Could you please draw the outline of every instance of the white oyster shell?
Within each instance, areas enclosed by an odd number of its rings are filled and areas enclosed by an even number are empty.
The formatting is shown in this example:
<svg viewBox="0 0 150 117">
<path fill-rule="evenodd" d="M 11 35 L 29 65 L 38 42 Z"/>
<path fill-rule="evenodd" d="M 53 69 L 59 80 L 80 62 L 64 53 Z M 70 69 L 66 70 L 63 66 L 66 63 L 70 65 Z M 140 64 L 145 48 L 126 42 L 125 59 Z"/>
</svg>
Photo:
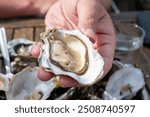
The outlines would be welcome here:
<svg viewBox="0 0 150 117">
<path fill-rule="evenodd" d="M 30 68 L 32 67 L 28 67 L 23 70 L 15 75 L 14 76 L 11 80 L 9 85 L 9 89 L 6 93 L 6 96 L 8 100 L 42 100 L 47 99 L 52 91 L 57 85 L 57 78 L 52 78 L 51 80 L 47 81 L 43 81 L 39 80 L 37 76 L 37 72 L 39 68 L 38 67 Z"/>
<path fill-rule="evenodd" d="M 8 91 L 9 87 L 9 80 L 8 79 L 4 74 L 0 73 L 0 90 L 7 91 Z"/>
<path fill-rule="evenodd" d="M 25 38 L 17 38 L 19 39 L 14 39 L 8 42 L 8 49 L 10 54 L 14 56 L 29 56 L 30 55 L 30 51 L 32 47 L 35 42 L 29 40 Z"/>
<path fill-rule="evenodd" d="M 94 49 L 92 44 L 88 38 L 78 30 L 71 30 L 71 31 L 60 29 L 52 29 L 54 30 L 49 30 L 44 33 L 40 34 L 43 41 L 42 52 L 40 57 L 39 58 L 39 65 L 45 68 L 47 69 L 45 70 L 50 70 L 57 75 L 66 75 L 71 77 L 76 80 L 81 84 L 84 85 L 88 85 L 92 84 L 96 81 L 102 77 L 103 71 L 104 62 L 103 59 L 98 52 Z"/>
<path fill-rule="evenodd" d="M 132 99 L 136 94 L 139 90 L 143 88 L 145 84 L 144 77 L 141 70 L 137 68 L 131 67 L 124 67 L 122 68 L 114 73 L 114 74 L 111 75 L 108 82 L 106 87 L 106 91 L 105 91 L 103 96 L 105 100 L 115 100 L 128 99 Z"/>
</svg>

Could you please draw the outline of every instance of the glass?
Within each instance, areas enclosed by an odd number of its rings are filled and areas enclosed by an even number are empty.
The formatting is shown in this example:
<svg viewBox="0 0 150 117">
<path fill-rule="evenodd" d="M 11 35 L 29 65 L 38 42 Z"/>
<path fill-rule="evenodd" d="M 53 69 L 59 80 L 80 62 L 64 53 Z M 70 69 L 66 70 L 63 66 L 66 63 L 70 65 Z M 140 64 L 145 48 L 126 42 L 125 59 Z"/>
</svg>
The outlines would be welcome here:
<svg viewBox="0 0 150 117">
<path fill-rule="evenodd" d="M 139 53 L 142 46 L 143 46 L 144 36 L 145 38 L 145 33 L 144 29 L 139 26 L 135 24 L 130 23 L 118 22 L 117 22 L 113 25 L 115 25 L 116 37 L 117 42 L 115 52 L 115 59 L 116 59 L 125 64 L 136 64 L 135 55 L 136 57 L 138 52 Z"/>
<path fill-rule="evenodd" d="M 116 50 L 121 51 L 131 51 L 139 49 L 141 46 L 142 48 L 144 37 L 145 37 L 145 33 L 144 29 L 139 26 L 135 24 L 127 23 L 116 23 L 115 26 L 116 33 L 116 37 L 117 41 Z"/>
</svg>

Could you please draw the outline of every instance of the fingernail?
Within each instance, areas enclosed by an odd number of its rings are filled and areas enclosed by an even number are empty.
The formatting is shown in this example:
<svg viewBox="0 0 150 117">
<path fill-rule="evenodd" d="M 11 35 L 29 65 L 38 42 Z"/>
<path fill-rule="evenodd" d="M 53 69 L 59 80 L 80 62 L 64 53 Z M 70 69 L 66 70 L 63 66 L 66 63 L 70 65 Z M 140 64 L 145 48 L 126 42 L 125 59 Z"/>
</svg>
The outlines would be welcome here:
<svg viewBox="0 0 150 117">
<path fill-rule="evenodd" d="M 95 32 L 91 29 L 86 29 L 85 33 L 93 43 L 95 43 L 96 37 L 96 36 Z"/>
</svg>

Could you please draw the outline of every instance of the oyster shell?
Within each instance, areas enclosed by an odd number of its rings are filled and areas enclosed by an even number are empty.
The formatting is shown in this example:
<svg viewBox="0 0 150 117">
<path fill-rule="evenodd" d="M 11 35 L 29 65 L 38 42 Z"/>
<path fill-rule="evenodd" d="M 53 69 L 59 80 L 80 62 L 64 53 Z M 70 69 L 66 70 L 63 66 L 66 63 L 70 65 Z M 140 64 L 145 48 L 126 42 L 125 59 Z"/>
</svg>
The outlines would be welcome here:
<svg viewBox="0 0 150 117">
<path fill-rule="evenodd" d="M 29 67 L 34 67 L 38 66 L 38 62 L 37 58 L 27 57 L 14 57 L 13 61 L 11 63 L 11 70 L 13 74 L 14 72 L 14 74 L 19 72 L 25 68 L 31 66 Z"/>
<path fill-rule="evenodd" d="M 18 38 L 20 39 L 15 39 L 8 42 L 8 48 L 10 55 L 15 56 L 30 56 L 30 51 L 34 43 L 34 42 L 24 38 Z"/>
<path fill-rule="evenodd" d="M 20 39 L 15 39 L 8 42 L 8 48 L 9 52 L 12 57 L 10 58 L 12 59 L 11 62 L 11 69 L 12 73 L 17 73 L 21 71 L 23 69 L 29 66 L 34 67 L 38 65 L 38 61 L 37 58 L 34 58 L 32 57 L 30 51 L 31 53 L 32 46 L 33 46 L 35 42 L 29 40 L 24 38 L 18 38 Z"/>
<path fill-rule="evenodd" d="M 106 91 L 105 91 L 103 96 L 105 100 L 115 100 L 128 99 L 132 99 L 136 94 L 139 90 L 143 88 L 145 84 L 144 79 L 144 77 L 141 70 L 137 68 L 131 67 L 124 67 L 122 68 L 114 73 L 114 74 L 111 75 L 108 82 L 107 81 Z"/>
<path fill-rule="evenodd" d="M 97 51 L 95 51 L 92 44 L 88 38 L 78 30 L 71 30 L 71 31 L 60 29 L 55 29 L 51 30 L 47 30 L 45 33 L 40 34 L 43 41 L 43 45 L 42 48 L 41 55 L 39 58 L 39 65 L 43 67 L 47 70 L 50 70 L 57 75 L 66 75 L 71 77 L 76 80 L 81 84 L 84 85 L 88 85 L 92 84 L 98 79 L 100 79 L 103 73 L 103 67 L 104 63 L 103 59 Z"/>
<path fill-rule="evenodd" d="M 15 75 L 14 76 L 11 80 L 9 85 L 9 89 L 10 90 L 6 91 L 6 96 L 8 100 L 43 100 L 48 98 L 53 89 L 57 86 L 57 82 L 58 78 L 52 78 L 51 80 L 44 82 L 46 81 L 43 81 L 39 80 L 37 76 L 37 72 L 39 68 L 38 67 L 30 68 L 32 67 L 27 67 L 20 72 Z"/>
<path fill-rule="evenodd" d="M 8 79 L 4 74 L 0 73 L 0 90 L 4 91 L 8 91 L 9 87 L 9 80 Z"/>
</svg>

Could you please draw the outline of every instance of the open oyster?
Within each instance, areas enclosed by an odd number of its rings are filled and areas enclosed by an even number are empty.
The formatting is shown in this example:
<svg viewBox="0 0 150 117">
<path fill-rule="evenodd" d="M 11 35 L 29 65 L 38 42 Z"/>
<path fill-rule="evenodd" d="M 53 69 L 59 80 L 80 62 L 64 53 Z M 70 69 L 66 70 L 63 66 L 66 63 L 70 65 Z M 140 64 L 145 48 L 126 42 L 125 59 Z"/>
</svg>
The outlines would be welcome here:
<svg viewBox="0 0 150 117">
<path fill-rule="evenodd" d="M 8 100 L 43 100 L 48 98 L 53 89 L 57 86 L 57 82 L 58 78 L 52 78 L 51 80 L 47 81 L 42 81 L 37 78 L 37 72 L 39 68 L 38 67 L 30 68 L 32 67 L 27 67 L 20 72 L 15 75 L 14 76 L 11 80 L 9 84 L 9 89 L 10 90 L 6 91 L 6 96 Z"/>
<path fill-rule="evenodd" d="M 8 42 L 8 49 L 10 54 L 14 56 L 26 56 L 24 57 L 29 56 L 30 56 L 30 51 L 34 43 L 34 42 L 24 38 L 18 38 L 20 39 L 15 39 Z"/>
<path fill-rule="evenodd" d="M 100 79 L 103 73 L 103 66 L 104 64 L 103 59 L 97 51 L 95 51 L 92 44 L 88 38 L 78 30 L 73 30 L 69 31 L 61 29 L 55 29 L 51 30 L 48 30 L 44 33 L 40 34 L 43 41 L 42 52 L 40 57 L 39 58 L 39 64 L 47 70 L 50 70 L 57 75 L 66 75 L 71 77 L 78 81 L 80 84 L 84 85 L 88 85 L 92 84 L 98 79 Z"/>
<path fill-rule="evenodd" d="M 34 67 L 38 65 L 38 61 L 37 58 L 33 58 L 31 55 L 31 49 L 33 45 L 35 42 L 29 40 L 24 38 L 18 38 L 20 39 L 15 39 L 8 42 L 8 48 L 9 52 L 12 57 L 11 58 L 11 69 L 12 73 L 17 73 L 21 71 L 23 69 L 29 66 Z"/>
</svg>

